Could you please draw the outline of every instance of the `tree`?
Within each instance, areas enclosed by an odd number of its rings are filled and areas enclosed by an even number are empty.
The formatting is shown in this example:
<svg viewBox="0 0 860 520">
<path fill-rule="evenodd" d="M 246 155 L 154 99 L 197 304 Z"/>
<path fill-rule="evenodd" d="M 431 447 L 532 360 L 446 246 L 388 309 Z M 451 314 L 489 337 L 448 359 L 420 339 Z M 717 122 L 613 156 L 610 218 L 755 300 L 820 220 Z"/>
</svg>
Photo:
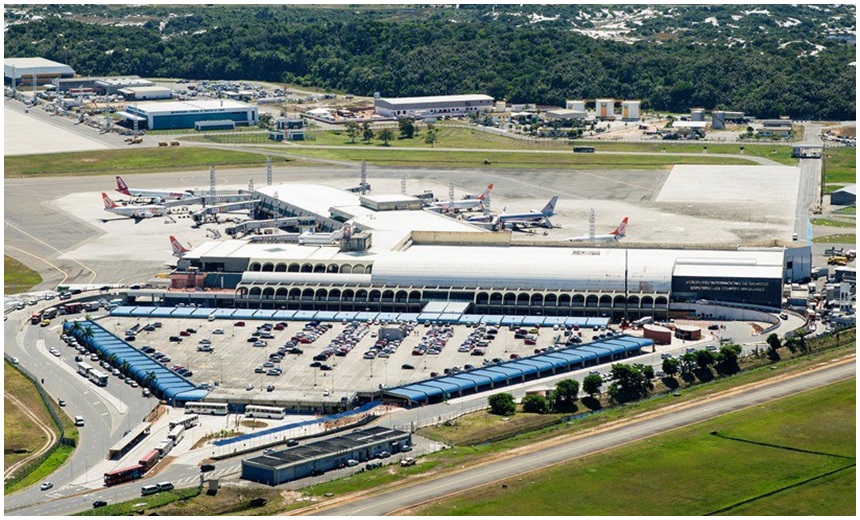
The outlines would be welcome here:
<svg viewBox="0 0 860 520">
<path fill-rule="evenodd" d="M 689 352 L 682 355 L 680 361 L 680 365 L 682 373 L 688 373 L 692 371 L 696 363 L 696 352 Z"/>
<path fill-rule="evenodd" d="M 384 145 L 388 146 L 389 141 L 390 141 L 395 137 L 391 129 L 385 128 L 380 133 L 378 137 L 382 140 Z"/>
<path fill-rule="evenodd" d="M 637 399 L 648 394 L 652 385 L 649 379 L 645 377 L 641 364 L 633 365 L 629 365 L 620 363 L 612 365 L 612 374 L 614 382 L 610 386 L 608 392 L 611 398 L 617 402 L 625 402 Z"/>
<path fill-rule="evenodd" d="M 115 366 L 118 359 L 118 357 L 116 353 L 111 353 L 106 359 L 106 360 L 110 365 Z"/>
<path fill-rule="evenodd" d="M 94 336 L 94 332 L 92 326 L 87 325 L 89 326 L 84 327 L 83 331 L 81 333 L 81 339 L 88 344 L 89 344 L 89 340 Z"/>
<path fill-rule="evenodd" d="M 360 134 L 360 129 L 359 125 L 355 122 L 349 122 L 346 127 L 346 133 L 350 138 L 352 143 L 354 143 L 356 138 Z"/>
<path fill-rule="evenodd" d="M 766 341 L 769 346 L 767 354 L 769 358 L 773 361 L 778 361 L 780 357 L 778 350 L 782 345 L 779 337 L 776 333 L 771 333 L 766 339 Z"/>
<path fill-rule="evenodd" d="M 596 374 L 590 374 L 583 379 L 582 387 L 584 392 L 593 397 L 595 395 L 600 393 L 603 382 L 600 376 Z"/>
<path fill-rule="evenodd" d="M 509 393 L 501 393 L 492 395 L 487 399 L 490 407 L 490 412 L 493 414 L 506 416 L 515 414 L 516 406 L 513 396 Z"/>
<path fill-rule="evenodd" d="M 157 376 L 154 371 L 149 371 L 145 376 L 143 381 L 142 383 L 145 387 L 157 381 Z"/>
<path fill-rule="evenodd" d="M 362 138 L 364 141 L 368 141 L 374 138 L 374 132 L 370 126 L 368 122 L 365 121 L 362 126 Z"/>
<path fill-rule="evenodd" d="M 424 139 L 425 143 L 431 145 L 431 148 L 433 148 L 435 143 L 437 140 L 437 129 L 435 128 L 428 127 L 428 129 Z"/>
<path fill-rule="evenodd" d="M 676 358 L 672 357 L 663 360 L 662 367 L 663 372 L 667 375 L 671 377 L 679 373 L 680 369 L 680 361 Z"/>
<path fill-rule="evenodd" d="M 567 409 L 573 406 L 578 398 L 579 390 L 580 386 L 578 381 L 571 379 L 563 379 L 557 383 L 553 392 L 552 393 L 552 405 L 556 410 Z"/>
<path fill-rule="evenodd" d="M 81 330 L 81 325 L 79 321 L 73 321 L 71 327 L 71 331 L 73 334 Z"/>
<path fill-rule="evenodd" d="M 716 357 L 716 367 L 717 371 L 724 374 L 733 373 L 739 369 L 737 361 L 739 356 L 742 351 L 742 346 L 735 344 L 726 344 L 721 347 Z"/>
<path fill-rule="evenodd" d="M 715 363 L 716 359 L 716 355 L 712 352 L 707 350 L 700 350 L 696 352 L 696 363 L 698 367 L 702 369 L 706 369 Z"/>
<path fill-rule="evenodd" d="M 415 122 L 413 118 L 404 118 L 399 121 L 399 126 L 400 136 L 403 138 L 413 138 L 415 131 Z"/>
<path fill-rule="evenodd" d="M 269 129 L 273 128 L 274 124 L 274 117 L 270 114 L 264 113 L 259 115 L 258 126 L 263 129 Z"/>
<path fill-rule="evenodd" d="M 533 413 L 544 414 L 548 412 L 549 408 L 548 399 L 542 396 L 531 394 L 524 397 L 522 401 L 523 411 L 529 413 Z"/>
<path fill-rule="evenodd" d="M 638 363 L 633 365 L 641 371 L 645 378 L 650 379 L 654 379 L 655 375 L 653 366 Z"/>
</svg>

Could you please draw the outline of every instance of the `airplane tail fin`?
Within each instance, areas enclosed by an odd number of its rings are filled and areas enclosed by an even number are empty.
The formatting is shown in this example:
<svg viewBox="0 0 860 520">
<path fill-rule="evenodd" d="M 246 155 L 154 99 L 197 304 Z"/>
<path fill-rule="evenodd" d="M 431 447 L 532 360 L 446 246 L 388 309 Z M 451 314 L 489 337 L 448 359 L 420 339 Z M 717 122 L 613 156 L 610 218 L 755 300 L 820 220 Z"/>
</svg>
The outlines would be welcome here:
<svg viewBox="0 0 860 520">
<path fill-rule="evenodd" d="M 116 176 L 116 184 L 117 186 L 116 191 L 125 195 L 130 195 L 128 187 L 121 177 L 122 176 Z"/>
<path fill-rule="evenodd" d="M 182 245 L 173 235 L 169 237 L 172 249 L 174 255 L 182 255 L 190 251 L 190 250 Z"/>
<path fill-rule="evenodd" d="M 616 236 L 614 237 L 620 238 L 626 236 L 626 232 L 628 221 L 628 217 L 625 217 L 622 221 L 620 225 L 613 231 L 609 234 Z"/>
<path fill-rule="evenodd" d="M 550 200 L 544 207 L 541 211 L 542 214 L 547 217 L 555 215 L 555 208 L 557 201 L 559 197 L 554 195 Z"/>
<path fill-rule="evenodd" d="M 116 203 L 113 202 L 107 194 L 103 192 L 101 195 L 102 195 L 103 201 L 105 208 L 106 209 L 112 209 L 117 207 Z"/>
<path fill-rule="evenodd" d="M 489 184 L 485 191 L 478 197 L 479 200 L 483 200 L 489 195 L 493 188 L 493 183 Z"/>
</svg>

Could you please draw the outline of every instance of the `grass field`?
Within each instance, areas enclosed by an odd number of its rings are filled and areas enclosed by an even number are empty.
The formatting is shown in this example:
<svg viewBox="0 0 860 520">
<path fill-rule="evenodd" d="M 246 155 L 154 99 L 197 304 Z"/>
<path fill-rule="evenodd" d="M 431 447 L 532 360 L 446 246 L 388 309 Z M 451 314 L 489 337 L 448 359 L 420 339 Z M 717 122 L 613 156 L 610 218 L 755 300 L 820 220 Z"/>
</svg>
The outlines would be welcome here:
<svg viewBox="0 0 860 520">
<path fill-rule="evenodd" d="M 4 255 L 4 294 L 7 295 L 25 292 L 43 281 L 40 275 L 12 257 Z"/>
<path fill-rule="evenodd" d="M 847 184 L 856 182 L 856 149 L 847 147 L 836 147 L 834 148 L 825 148 L 826 156 L 824 165 L 825 169 L 825 183 L 843 183 Z"/>
<path fill-rule="evenodd" d="M 198 496 L 200 492 L 200 488 L 190 488 L 167 491 L 144 497 L 140 497 L 129 501 L 113 504 L 97 509 L 90 509 L 77 514 L 74 516 L 116 516 L 127 515 L 157 507 Z"/>
<path fill-rule="evenodd" d="M 856 215 L 856 205 L 851 205 L 853 206 L 847 206 L 834 211 L 833 212 L 834 214 L 843 215 Z"/>
<path fill-rule="evenodd" d="M 853 468 L 808 488 L 804 486 L 774 494 L 758 503 L 757 497 L 852 464 L 855 453 L 856 380 L 844 382 L 765 404 L 599 454 L 506 481 L 507 490 L 496 484 L 472 490 L 465 496 L 452 497 L 410 513 L 426 515 L 536 516 L 542 515 L 704 515 L 750 499 L 743 514 L 774 514 L 766 509 L 769 504 L 778 505 L 785 514 L 853 515 L 856 503 L 855 494 L 843 492 L 855 481 Z M 792 448 L 820 451 L 849 458 L 805 453 L 711 436 L 711 431 L 756 442 L 773 443 Z M 803 498 L 813 494 L 818 498 L 811 502 Z"/>
<path fill-rule="evenodd" d="M 9 394 L 13 396 L 24 403 L 27 408 L 32 411 L 45 423 L 52 426 L 54 424 L 37 391 L 31 382 L 7 362 L 4 362 L 4 389 L 5 393 L 4 404 L 5 408 L 4 419 L 4 468 L 27 457 L 44 446 L 48 438 L 21 410 L 8 399 Z"/>
<path fill-rule="evenodd" d="M 483 170 L 502 169 L 544 169 L 548 168 L 595 169 L 667 169 L 676 164 L 754 164 L 744 159 L 724 157 L 714 154 L 691 157 L 673 155 L 659 156 L 641 155 L 551 154 L 503 152 L 465 151 L 436 151 L 384 149 L 373 147 L 366 150 L 342 149 L 330 149 L 270 148 L 312 158 L 337 160 L 360 161 L 364 160 L 376 165 L 421 168 L 431 167 L 448 168 L 479 168 Z M 488 166 L 484 160 L 491 162 Z"/>
<path fill-rule="evenodd" d="M 810 220 L 812 224 L 817 226 L 836 227 L 849 227 L 853 228 L 856 224 L 852 221 L 848 221 L 829 219 L 818 218 L 814 218 Z"/>
<path fill-rule="evenodd" d="M 850 234 L 838 234 L 834 235 L 829 235 L 817 237 L 813 238 L 813 242 L 818 243 L 850 244 L 856 244 L 856 235 Z"/>
<path fill-rule="evenodd" d="M 587 141 L 576 143 L 595 147 L 597 151 L 626 152 L 675 153 L 702 153 L 706 145 L 708 154 L 742 154 L 764 157 L 788 165 L 796 165 L 798 160 L 791 157 L 791 147 L 783 145 L 715 144 L 674 143 L 663 141 L 643 142 Z M 572 150 L 573 142 L 563 139 L 534 141 L 510 138 L 472 129 L 448 127 L 439 125 L 435 147 L 440 148 L 510 150 Z M 359 138 L 353 143 L 345 131 L 307 132 L 310 139 L 306 144 L 335 146 L 339 145 L 362 146 L 370 149 L 383 147 L 382 141 L 375 139 L 365 142 Z M 389 148 L 400 148 L 405 147 L 431 149 L 424 141 L 425 131 L 421 130 L 413 139 L 395 139 L 389 142 Z"/>
<path fill-rule="evenodd" d="M 5 177 L 43 176 L 71 174 L 76 175 L 95 175 L 133 172 L 179 171 L 185 169 L 204 169 L 210 166 L 227 167 L 245 167 L 266 164 L 266 157 L 260 154 L 196 147 L 168 147 L 166 148 L 151 148 L 30 155 L 5 157 Z M 283 158 L 273 157 L 273 165 L 280 166 L 291 161 Z"/>
</svg>

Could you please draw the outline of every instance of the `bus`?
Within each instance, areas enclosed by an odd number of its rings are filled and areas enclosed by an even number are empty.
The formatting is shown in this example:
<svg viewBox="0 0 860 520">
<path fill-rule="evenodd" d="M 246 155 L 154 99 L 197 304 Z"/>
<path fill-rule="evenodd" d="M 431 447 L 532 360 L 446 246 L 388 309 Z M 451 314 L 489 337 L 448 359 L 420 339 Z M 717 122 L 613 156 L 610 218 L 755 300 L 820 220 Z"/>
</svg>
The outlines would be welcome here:
<svg viewBox="0 0 860 520">
<path fill-rule="evenodd" d="M 52 319 L 56 317 L 58 312 L 57 308 L 55 307 L 49 307 L 51 308 L 47 308 L 42 311 L 42 319 Z"/>
<path fill-rule="evenodd" d="M 87 375 L 88 379 L 94 383 L 98 386 L 106 387 L 108 385 L 108 381 L 109 377 L 108 374 L 92 369 L 91 369 Z"/>
<path fill-rule="evenodd" d="M 41 312 L 36 312 L 31 315 L 30 322 L 32 325 L 36 325 L 40 324 L 42 320 L 42 316 Z"/>
<path fill-rule="evenodd" d="M 108 451 L 108 458 L 112 460 L 117 460 L 121 458 L 150 434 L 150 423 L 142 422 L 114 444 Z"/>
<path fill-rule="evenodd" d="M 591 146 L 574 146 L 573 148 L 573 152 L 576 153 L 594 153 L 595 151 L 595 147 Z"/>
<path fill-rule="evenodd" d="M 285 416 L 285 408 L 255 405 L 250 405 L 245 407 L 245 413 L 246 417 L 278 419 L 283 419 Z"/>
<path fill-rule="evenodd" d="M 228 403 L 215 403 L 193 402 L 189 402 L 185 404 L 186 414 L 196 413 L 197 414 L 220 415 L 228 415 Z"/>
<path fill-rule="evenodd" d="M 169 429 L 172 430 L 179 425 L 183 426 L 187 429 L 199 425 L 199 415 L 193 415 L 178 421 L 173 421 L 169 423 Z"/>
<path fill-rule="evenodd" d="M 154 467 L 157 462 L 160 460 L 160 455 L 158 450 L 152 450 L 145 454 L 138 462 L 143 468 L 143 473 L 145 473 Z"/>
<path fill-rule="evenodd" d="M 80 302 L 65 304 L 63 307 L 65 314 L 76 314 L 81 312 L 84 308 L 84 304 Z"/>
<path fill-rule="evenodd" d="M 167 438 L 173 441 L 174 446 L 178 445 L 184 437 L 185 430 L 185 426 L 179 425 L 170 430 Z"/>
<path fill-rule="evenodd" d="M 85 377 L 89 378 L 89 373 L 93 370 L 92 367 L 87 364 L 82 362 L 78 362 L 77 365 L 77 372 L 81 375 Z"/>
<path fill-rule="evenodd" d="M 172 449 L 174 444 L 172 440 L 166 439 L 159 442 L 155 449 L 159 453 L 159 457 L 162 458 L 166 457 Z"/>
<path fill-rule="evenodd" d="M 120 469 L 105 473 L 104 476 L 104 482 L 105 486 L 110 486 L 137 479 L 143 477 L 143 467 L 139 464 L 133 466 Z"/>
</svg>

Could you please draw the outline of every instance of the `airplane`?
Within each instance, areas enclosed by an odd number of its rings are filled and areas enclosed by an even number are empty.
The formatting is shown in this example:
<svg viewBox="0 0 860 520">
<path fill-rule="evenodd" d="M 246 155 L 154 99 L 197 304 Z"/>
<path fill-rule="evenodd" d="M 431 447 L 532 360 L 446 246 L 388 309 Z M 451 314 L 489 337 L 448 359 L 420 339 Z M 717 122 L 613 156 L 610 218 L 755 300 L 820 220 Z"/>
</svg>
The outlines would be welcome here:
<svg viewBox="0 0 860 520">
<path fill-rule="evenodd" d="M 578 242 L 596 242 L 619 241 L 626 236 L 626 232 L 628 221 L 628 217 L 625 217 L 617 228 L 608 234 L 598 235 L 590 235 L 570 237 L 565 239 L 565 241 Z"/>
<path fill-rule="evenodd" d="M 534 210 L 523 213 L 499 214 L 498 219 L 499 225 L 504 228 L 516 230 L 535 226 L 552 228 L 553 226 L 548 217 L 555 215 L 555 207 L 559 196 L 553 196 L 547 204 L 540 211 Z"/>
<path fill-rule="evenodd" d="M 161 202 L 165 200 L 180 200 L 189 199 L 194 197 L 193 193 L 189 190 L 182 192 L 177 192 L 166 190 L 142 190 L 129 188 L 120 175 L 116 177 L 116 183 L 117 187 L 115 191 L 128 196 L 142 198 L 152 199 L 156 202 Z"/>
<path fill-rule="evenodd" d="M 180 258 L 184 257 L 186 253 L 190 252 L 190 248 L 187 248 L 180 243 L 173 235 L 169 237 L 172 249 L 172 255 L 176 257 Z"/>
<path fill-rule="evenodd" d="M 493 184 L 491 183 L 482 194 L 477 197 L 453 201 L 453 200 L 433 202 L 430 206 L 432 208 L 439 208 L 447 210 L 457 210 L 472 209 L 481 207 L 485 198 L 489 195 L 493 188 Z"/>
<path fill-rule="evenodd" d="M 107 194 L 103 192 L 102 194 L 105 210 L 118 215 L 134 218 L 138 222 L 142 219 L 151 217 L 162 216 L 166 214 L 166 208 L 161 205 L 120 206 L 110 199 Z"/>
</svg>

